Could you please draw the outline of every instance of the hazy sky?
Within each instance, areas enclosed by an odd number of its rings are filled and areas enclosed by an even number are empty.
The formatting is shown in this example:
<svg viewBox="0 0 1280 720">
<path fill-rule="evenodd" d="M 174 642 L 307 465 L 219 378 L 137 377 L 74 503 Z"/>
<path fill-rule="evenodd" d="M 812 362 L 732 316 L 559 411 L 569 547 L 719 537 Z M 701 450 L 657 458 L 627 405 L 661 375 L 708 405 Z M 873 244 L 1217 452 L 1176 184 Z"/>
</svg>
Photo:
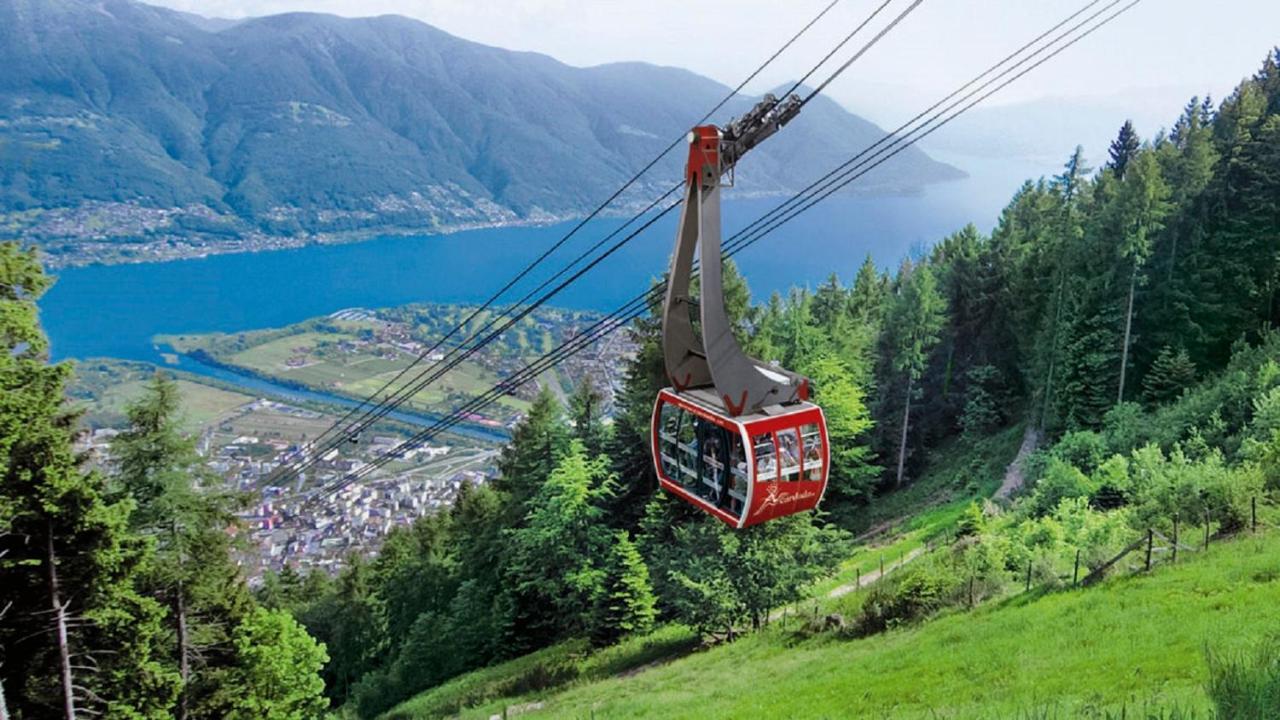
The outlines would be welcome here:
<svg viewBox="0 0 1280 720">
<path fill-rule="evenodd" d="M 149 0 L 154 3 L 209 16 L 237 18 L 303 10 L 354 16 L 398 14 L 420 19 L 462 37 L 506 48 L 543 52 L 575 66 L 633 59 L 686 68 L 733 85 L 819 10 L 827 0 L 371 0 Z M 1275 0 L 1145 0 L 1120 18 L 991 100 L 1003 104 L 1047 96 L 1115 96 L 1141 89 L 1144 102 L 1167 97 L 1169 115 L 1191 94 L 1208 91 L 1219 97 L 1257 67 L 1268 50 L 1280 42 L 1280 3 Z M 891 34 L 832 87 L 829 94 L 856 112 L 880 122 L 892 122 L 918 110 L 1079 7 L 1087 0 L 927 0 Z M 800 75 L 881 0 L 841 0 L 840 4 L 751 88 L 759 91 Z M 896 0 L 884 17 L 908 1 Z"/>
</svg>

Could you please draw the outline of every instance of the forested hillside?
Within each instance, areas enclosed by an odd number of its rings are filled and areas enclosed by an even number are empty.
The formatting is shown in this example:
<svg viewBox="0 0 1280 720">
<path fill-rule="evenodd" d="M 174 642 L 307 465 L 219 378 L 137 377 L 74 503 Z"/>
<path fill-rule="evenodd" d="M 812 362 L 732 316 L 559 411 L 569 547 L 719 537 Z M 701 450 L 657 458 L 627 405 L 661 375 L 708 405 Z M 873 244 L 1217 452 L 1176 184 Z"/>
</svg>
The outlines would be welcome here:
<svg viewBox="0 0 1280 720">
<path fill-rule="evenodd" d="M 1090 170 L 1075 153 L 1060 175 L 1022 186 L 990 236 L 966 227 L 888 274 L 866 261 L 846 286 L 839 279 L 752 307 L 744 280 L 729 266 L 727 305 L 750 352 L 810 376 L 827 416 L 832 448 L 831 486 L 823 510 L 735 532 L 657 491 L 647 451 L 652 401 L 663 381 L 656 318 L 641 319 L 631 330 L 639 346 L 612 424 L 601 421 L 598 393 L 582 382 L 567 408 L 543 391 L 502 455 L 499 478 L 461 493 L 453 507 L 393 533 L 372 562 L 355 558 L 337 578 L 283 571 L 251 596 L 226 558 L 225 512 L 237 500 L 206 492 L 187 443 L 173 429 L 163 381 L 133 409 L 111 474 L 82 471 L 71 444 L 74 422 L 61 409 L 68 366 L 47 366 L 33 303 L 46 284 L 31 255 L 6 244 L 0 257 L 1 425 L 0 587 L 18 589 L 0 624 L 0 679 L 16 719 L 55 716 L 67 702 L 143 717 L 308 717 L 326 700 L 344 712 L 367 718 L 463 673 L 545 648 L 640 643 L 657 624 L 690 627 L 698 638 L 729 642 L 767 624 L 774 610 L 806 597 L 840 565 L 876 507 L 940 477 L 946 499 L 976 495 L 990 471 L 975 458 L 938 472 L 938 448 L 971 450 L 1023 423 L 1047 439 L 1023 467 L 1028 483 L 1011 502 L 974 503 L 939 520 L 920 559 L 868 591 L 847 593 L 841 616 L 815 643 L 853 642 L 952 608 L 973 607 L 1029 587 L 1056 588 L 1074 555 L 1090 573 L 1138 536 L 1192 523 L 1210 539 L 1252 527 L 1254 502 L 1267 514 L 1280 482 L 1280 57 L 1278 50 L 1222 104 L 1193 99 L 1168 130 L 1143 140 L 1127 122 L 1120 130 L 1105 167 Z M 530 683 L 544 689 L 573 675 L 553 665 Z"/>
</svg>

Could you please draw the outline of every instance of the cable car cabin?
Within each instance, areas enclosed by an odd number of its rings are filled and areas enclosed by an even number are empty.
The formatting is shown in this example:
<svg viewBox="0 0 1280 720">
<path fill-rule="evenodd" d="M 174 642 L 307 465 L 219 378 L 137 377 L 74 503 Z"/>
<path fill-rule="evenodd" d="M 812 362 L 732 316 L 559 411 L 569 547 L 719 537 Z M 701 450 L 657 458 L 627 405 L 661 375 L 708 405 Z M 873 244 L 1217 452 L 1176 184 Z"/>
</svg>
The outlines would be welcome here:
<svg viewBox="0 0 1280 720">
<path fill-rule="evenodd" d="M 687 390 L 677 395 L 671 388 L 660 391 L 652 417 L 652 441 L 656 472 L 663 488 L 738 529 L 815 508 L 824 494 L 828 476 L 829 452 L 824 415 L 819 406 L 806 402 L 775 406 L 745 416 L 727 417 L 710 389 Z"/>
</svg>

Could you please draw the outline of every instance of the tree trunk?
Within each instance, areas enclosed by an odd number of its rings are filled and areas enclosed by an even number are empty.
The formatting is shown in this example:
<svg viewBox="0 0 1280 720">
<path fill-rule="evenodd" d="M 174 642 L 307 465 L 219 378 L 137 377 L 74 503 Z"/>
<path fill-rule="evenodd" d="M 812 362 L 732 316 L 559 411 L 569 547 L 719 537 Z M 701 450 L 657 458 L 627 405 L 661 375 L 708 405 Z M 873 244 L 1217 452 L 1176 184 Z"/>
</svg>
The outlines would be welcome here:
<svg viewBox="0 0 1280 720">
<path fill-rule="evenodd" d="M 1038 428 L 1044 431 L 1047 420 L 1047 415 L 1051 400 L 1053 379 L 1058 352 L 1060 325 L 1066 277 L 1062 273 L 1057 291 L 1055 305 L 1055 312 L 1051 335 L 1050 354 L 1049 363 L 1043 396 L 1041 412 Z"/>
<path fill-rule="evenodd" d="M 0 720 L 9 720 L 10 717 L 8 711 L 5 699 L 3 684 L 3 680 L 0 680 Z"/>
<path fill-rule="evenodd" d="M 1135 297 L 1137 274 L 1137 267 L 1135 263 L 1129 288 L 1124 336 L 1122 348 L 1122 353 L 1117 404 L 1123 402 L 1131 334 L 1132 320 Z"/>
<path fill-rule="evenodd" d="M 897 467 L 897 472 L 895 484 L 895 488 L 900 488 L 904 477 L 905 461 L 905 454 L 907 445 L 909 424 L 909 416 L 911 405 L 911 399 L 913 387 L 914 377 L 909 374 L 905 400 L 900 444 Z"/>
<path fill-rule="evenodd" d="M 178 577 L 175 588 L 174 603 L 176 627 L 176 635 L 178 646 L 180 679 L 182 683 L 178 699 L 177 720 L 185 720 L 188 716 L 188 687 L 190 680 L 190 647 L 185 601 L 185 587 L 183 583 L 184 562 L 177 530 L 177 522 L 175 519 L 172 526 L 172 540 L 178 552 Z"/>
<path fill-rule="evenodd" d="M 179 648 L 179 668 L 182 685 L 179 694 L 177 712 L 176 716 L 177 720 L 185 720 L 188 716 L 188 686 L 190 681 L 189 642 L 183 583 L 179 580 L 176 588 L 175 599 L 175 613 L 177 628 L 177 637 Z"/>
<path fill-rule="evenodd" d="M 48 582 L 51 607 L 55 620 L 60 664 L 59 668 L 63 695 L 64 713 L 66 720 L 75 720 L 76 714 L 73 679 L 67 629 L 65 606 L 61 599 L 57 572 L 52 523 L 47 523 L 47 554 Z"/>
</svg>

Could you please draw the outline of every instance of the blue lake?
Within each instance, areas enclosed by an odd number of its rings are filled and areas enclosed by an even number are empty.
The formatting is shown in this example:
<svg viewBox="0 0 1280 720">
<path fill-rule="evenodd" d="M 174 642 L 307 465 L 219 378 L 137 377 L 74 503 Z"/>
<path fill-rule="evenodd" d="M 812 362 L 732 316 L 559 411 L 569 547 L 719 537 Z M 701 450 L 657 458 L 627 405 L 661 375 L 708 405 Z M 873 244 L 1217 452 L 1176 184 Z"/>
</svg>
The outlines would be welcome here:
<svg viewBox="0 0 1280 720">
<path fill-rule="evenodd" d="M 51 340 L 55 358 L 109 357 L 161 362 L 151 338 L 156 334 L 243 330 L 280 326 L 348 307 L 383 307 L 415 302 L 481 302 L 573 226 L 572 222 L 552 226 L 487 229 L 432 236 L 386 237 L 359 243 L 218 256 L 194 260 L 64 269 L 41 303 L 42 320 Z M 988 231 L 1023 178 L 1055 172 L 1055 167 L 943 157 L 972 174 L 969 179 L 930 187 L 918 195 L 895 197 L 834 197 L 807 211 L 737 257 L 757 299 L 798 284 L 815 286 L 834 270 L 847 282 L 869 252 L 881 266 L 891 267 L 910 252 L 922 250 L 969 221 Z M 674 211 L 551 301 L 556 306 L 607 311 L 636 296 L 663 270 L 674 238 Z M 512 301 L 619 224 L 619 219 L 591 222 L 509 297 Z M 781 202 L 782 198 L 726 201 L 724 212 L 725 237 Z"/>
</svg>

